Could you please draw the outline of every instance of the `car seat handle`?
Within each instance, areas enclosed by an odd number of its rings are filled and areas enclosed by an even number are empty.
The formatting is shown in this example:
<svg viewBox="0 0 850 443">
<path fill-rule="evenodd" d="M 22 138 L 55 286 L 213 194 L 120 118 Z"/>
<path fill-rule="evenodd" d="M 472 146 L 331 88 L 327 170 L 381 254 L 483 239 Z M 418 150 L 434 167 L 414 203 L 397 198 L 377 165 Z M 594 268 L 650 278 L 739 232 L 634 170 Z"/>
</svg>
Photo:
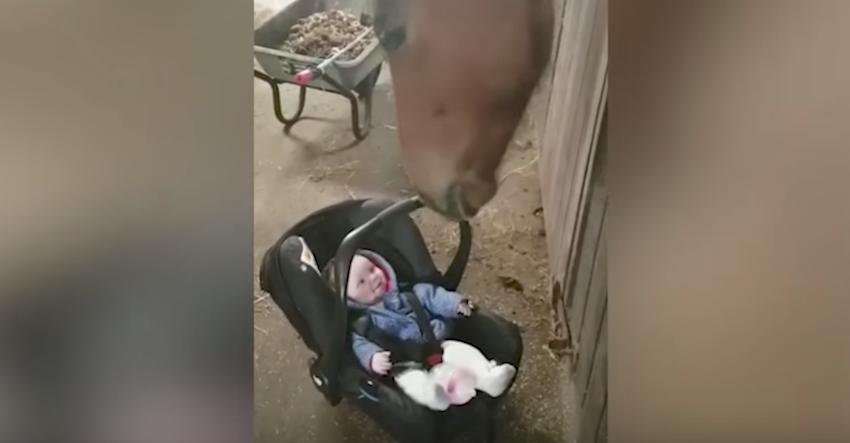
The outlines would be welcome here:
<svg viewBox="0 0 850 443">
<path fill-rule="evenodd" d="M 333 405 L 339 397 L 339 388 L 338 377 L 341 366 L 344 347 L 347 341 L 348 327 L 347 300 L 347 283 L 350 265 L 355 253 L 366 238 L 386 221 L 400 215 L 404 215 L 414 211 L 425 205 L 417 195 L 395 203 L 381 211 L 375 217 L 348 233 L 342 241 L 337 251 L 333 270 L 336 284 L 336 291 L 340 298 L 340 303 L 337 303 L 332 322 L 332 338 L 327 351 L 318 362 L 317 369 L 327 382 L 324 386 L 318 387 Z"/>
<path fill-rule="evenodd" d="M 464 273 L 467 265 L 471 250 L 471 237 L 472 235 L 470 223 L 465 220 L 458 222 L 460 235 L 460 240 L 458 248 L 452 261 L 443 276 L 443 283 L 446 289 L 456 292 Z"/>
</svg>

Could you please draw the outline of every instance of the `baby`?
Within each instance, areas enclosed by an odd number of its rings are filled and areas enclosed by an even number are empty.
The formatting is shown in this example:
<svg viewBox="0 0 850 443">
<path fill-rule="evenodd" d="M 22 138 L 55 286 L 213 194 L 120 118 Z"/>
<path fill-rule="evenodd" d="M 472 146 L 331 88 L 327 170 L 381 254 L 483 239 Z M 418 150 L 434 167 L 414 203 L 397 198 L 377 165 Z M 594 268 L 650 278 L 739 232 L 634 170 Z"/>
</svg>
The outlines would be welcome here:
<svg viewBox="0 0 850 443">
<path fill-rule="evenodd" d="M 502 395 L 517 371 L 512 365 L 489 361 L 475 348 L 467 344 L 447 339 L 451 331 L 451 319 L 472 316 L 473 307 L 470 301 L 453 292 L 432 284 L 420 283 L 412 286 L 411 291 L 423 307 L 436 340 L 442 344 L 442 361 L 429 371 L 414 369 L 407 370 L 395 377 L 398 385 L 416 401 L 437 410 L 444 410 L 451 404 L 463 404 L 475 396 L 475 388 L 495 397 Z M 403 340 L 424 343 L 426 339 L 421 332 L 414 312 L 402 295 L 393 269 L 383 257 L 371 251 L 359 250 L 352 260 L 346 289 L 350 308 L 363 309 L 370 318 L 372 325 L 386 334 Z M 364 369 L 379 375 L 387 375 L 392 368 L 391 353 L 359 334 L 352 332 L 352 345 L 354 353 Z M 332 265 L 326 268 L 325 274 L 331 281 Z"/>
</svg>

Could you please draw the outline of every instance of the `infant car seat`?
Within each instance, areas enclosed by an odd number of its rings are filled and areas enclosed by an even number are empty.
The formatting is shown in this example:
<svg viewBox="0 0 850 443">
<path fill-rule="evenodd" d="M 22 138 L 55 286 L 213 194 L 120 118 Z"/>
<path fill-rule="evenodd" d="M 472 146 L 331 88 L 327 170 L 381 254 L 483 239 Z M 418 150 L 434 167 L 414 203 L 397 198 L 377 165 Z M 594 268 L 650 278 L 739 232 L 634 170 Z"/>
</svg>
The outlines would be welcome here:
<svg viewBox="0 0 850 443">
<path fill-rule="evenodd" d="M 464 434 L 472 433 L 481 441 L 493 441 L 495 417 L 498 404 L 506 395 L 494 399 L 481 391 L 466 405 L 452 407 L 442 412 L 433 411 L 416 403 L 399 389 L 391 379 L 375 377 L 361 368 L 351 349 L 349 315 L 345 300 L 345 288 L 351 260 L 356 250 L 367 249 L 379 253 L 394 267 L 400 281 L 415 282 L 426 281 L 436 283 L 450 290 L 456 290 L 466 266 L 471 246 L 471 227 L 467 221 L 459 222 L 460 242 L 453 261 L 444 273 L 437 270 L 420 231 L 408 214 L 423 206 L 418 196 L 397 202 L 382 200 L 348 200 L 320 210 L 308 216 L 286 232 L 265 253 L 259 274 L 261 289 L 268 292 L 315 356 L 310 362 L 310 376 L 316 387 L 334 407 L 344 398 L 365 412 L 398 441 L 404 443 L 429 443 L 449 441 Z M 522 352 L 522 341 L 517 325 L 479 306 L 471 317 L 454 320 L 453 338 L 475 346 L 487 357 L 519 368 Z M 318 272 L 334 257 L 337 288 L 331 288 Z M 316 268 L 302 259 L 313 254 Z"/>
</svg>

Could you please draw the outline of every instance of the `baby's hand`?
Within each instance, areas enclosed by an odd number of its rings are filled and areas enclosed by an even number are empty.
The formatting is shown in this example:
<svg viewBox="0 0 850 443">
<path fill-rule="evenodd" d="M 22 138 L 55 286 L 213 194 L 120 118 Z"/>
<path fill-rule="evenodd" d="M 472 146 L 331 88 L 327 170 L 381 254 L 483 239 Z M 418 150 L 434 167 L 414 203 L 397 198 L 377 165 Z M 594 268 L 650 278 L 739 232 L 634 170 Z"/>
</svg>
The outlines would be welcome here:
<svg viewBox="0 0 850 443">
<path fill-rule="evenodd" d="M 462 315 L 467 317 L 471 315 L 474 308 L 471 302 L 467 300 L 463 300 L 459 305 L 458 309 L 458 313 Z"/>
<path fill-rule="evenodd" d="M 390 351 L 382 351 L 376 353 L 371 357 L 370 364 L 372 371 L 377 374 L 382 375 L 386 375 L 392 367 L 390 360 Z"/>
</svg>

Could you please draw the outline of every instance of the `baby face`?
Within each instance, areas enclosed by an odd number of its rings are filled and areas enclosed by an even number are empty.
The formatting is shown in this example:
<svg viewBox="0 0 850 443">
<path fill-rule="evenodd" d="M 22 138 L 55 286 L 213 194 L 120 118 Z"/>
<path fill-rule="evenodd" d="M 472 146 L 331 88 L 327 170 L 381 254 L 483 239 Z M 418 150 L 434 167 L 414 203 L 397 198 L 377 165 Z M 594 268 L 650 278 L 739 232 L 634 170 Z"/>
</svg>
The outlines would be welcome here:
<svg viewBox="0 0 850 443">
<path fill-rule="evenodd" d="M 385 289 L 387 281 L 384 272 L 371 261 L 365 257 L 358 255 L 354 255 L 350 269 L 347 290 L 348 297 L 362 304 L 369 305 L 375 304 L 381 300 L 385 294 Z"/>
</svg>

